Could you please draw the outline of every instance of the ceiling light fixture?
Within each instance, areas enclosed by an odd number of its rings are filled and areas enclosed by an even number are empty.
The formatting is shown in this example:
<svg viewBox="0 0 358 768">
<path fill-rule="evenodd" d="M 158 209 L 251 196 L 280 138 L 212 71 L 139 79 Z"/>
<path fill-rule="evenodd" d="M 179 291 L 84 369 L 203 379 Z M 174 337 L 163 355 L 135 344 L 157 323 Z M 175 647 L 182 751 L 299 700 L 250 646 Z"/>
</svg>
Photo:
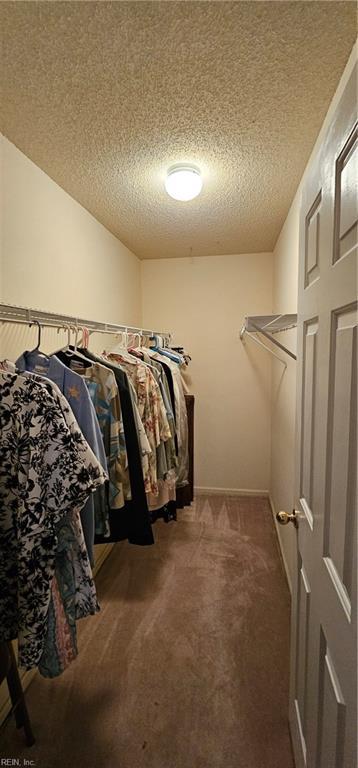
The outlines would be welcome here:
<svg viewBox="0 0 358 768">
<path fill-rule="evenodd" d="M 194 166 L 188 165 L 177 165 L 172 167 L 168 170 L 165 185 L 166 190 L 169 195 L 176 200 L 181 201 L 188 201 L 193 199 L 199 195 L 201 191 L 203 183 L 199 169 Z"/>
</svg>

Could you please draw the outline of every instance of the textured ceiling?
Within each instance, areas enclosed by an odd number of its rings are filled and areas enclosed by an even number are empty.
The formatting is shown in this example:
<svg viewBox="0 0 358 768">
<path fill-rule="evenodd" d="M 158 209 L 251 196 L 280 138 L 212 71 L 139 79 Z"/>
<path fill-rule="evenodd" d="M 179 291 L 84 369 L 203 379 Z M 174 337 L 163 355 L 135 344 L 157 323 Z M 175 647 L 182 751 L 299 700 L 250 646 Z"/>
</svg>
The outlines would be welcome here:
<svg viewBox="0 0 358 768">
<path fill-rule="evenodd" d="M 356 37 L 356 4 L 352 2 L 0 2 L 3 88 L 2 132 L 141 258 L 148 258 L 269 251 L 275 242 L 329 104 Z M 172 200 L 164 190 L 165 172 L 171 164 L 191 160 L 203 170 L 204 189 L 198 199 L 183 204 Z"/>
</svg>

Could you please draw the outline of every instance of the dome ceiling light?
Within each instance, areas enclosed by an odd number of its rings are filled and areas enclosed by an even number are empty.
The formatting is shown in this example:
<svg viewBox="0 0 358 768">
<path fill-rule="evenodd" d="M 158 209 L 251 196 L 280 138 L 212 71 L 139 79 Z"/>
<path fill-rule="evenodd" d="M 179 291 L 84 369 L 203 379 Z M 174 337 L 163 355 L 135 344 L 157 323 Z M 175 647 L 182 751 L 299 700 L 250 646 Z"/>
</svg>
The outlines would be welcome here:
<svg viewBox="0 0 358 768">
<path fill-rule="evenodd" d="M 168 170 L 165 185 L 166 190 L 169 195 L 176 200 L 181 201 L 188 201 L 193 199 L 200 194 L 203 184 L 199 169 L 194 166 L 188 165 L 177 165 L 172 167 Z"/>
</svg>

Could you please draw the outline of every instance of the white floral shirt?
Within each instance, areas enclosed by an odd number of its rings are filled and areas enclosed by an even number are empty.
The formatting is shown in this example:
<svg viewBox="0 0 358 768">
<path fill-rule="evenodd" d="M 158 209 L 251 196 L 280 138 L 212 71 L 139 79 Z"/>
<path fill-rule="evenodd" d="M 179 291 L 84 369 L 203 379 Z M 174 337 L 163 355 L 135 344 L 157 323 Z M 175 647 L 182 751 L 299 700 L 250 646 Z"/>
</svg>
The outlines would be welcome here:
<svg viewBox="0 0 358 768">
<path fill-rule="evenodd" d="M 75 421 L 69 426 L 58 402 L 45 385 L 32 379 L 0 371 L 0 641 L 19 639 L 19 664 L 27 668 L 36 666 L 41 656 L 47 624 L 47 617 L 57 544 L 57 528 L 65 515 L 80 511 L 90 493 L 106 480 L 106 474 L 84 439 Z"/>
</svg>

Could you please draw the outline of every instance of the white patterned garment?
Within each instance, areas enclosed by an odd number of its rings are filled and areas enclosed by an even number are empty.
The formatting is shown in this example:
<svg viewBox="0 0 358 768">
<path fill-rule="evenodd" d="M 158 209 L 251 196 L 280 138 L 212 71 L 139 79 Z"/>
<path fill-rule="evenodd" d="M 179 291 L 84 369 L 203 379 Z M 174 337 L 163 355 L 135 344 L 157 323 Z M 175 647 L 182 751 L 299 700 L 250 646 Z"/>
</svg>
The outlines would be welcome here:
<svg viewBox="0 0 358 768">
<path fill-rule="evenodd" d="M 66 516 L 66 524 L 70 526 L 73 533 L 73 542 L 71 556 L 74 577 L 75 591 L 75 613 L 77 619 L 96 613 L 99 609 L 95 585 L 84 536 L 79 510 L 76 509 Z M 52 381 L 25 370 L 21 375 L 39 382 L 43 384 L 54 398 L 62 412 L 67 425 L 70 431 L 75 434 L 81 433 L 73 412 L 67 400 L 61 392 L 58 386 Z M 85 463 L 87 459 L 88 449 L 87 441 L 83 438 L 82 442 L 77 442 L 78 451 Z M 108 477 L 103 469 L 103 483 Z M 61 524 L 65 524 L 64 519 Z"/>
<path fill-rule="evenodd" d="M 9 640 L 19 637 L 19 663 L 27 668 L 36 666 L 41 655 L 46 629 L 57 542 L 57 526 L 66 514 L 79 512 L 90 493 L 106 479 L 105 473 L 83 437 L 75 422 L 70 428 L 56 399 L 41 382 L 0 371 L 0 640 Z"/>
<path fill-rule="evenodd" d="M 176 423 L 178 443 L 178 457 L 177 480 L 177 487 L 188 485 L 189 464 L 188 441 L 188 424 L 185 397 L 186 384 L 184 382 L 179 365 L 170 359 L 148 348 L 145 352 L 155 359 L 163 361 L 170 369 L 172 373 L 174 391 Z"/>
</svg>

